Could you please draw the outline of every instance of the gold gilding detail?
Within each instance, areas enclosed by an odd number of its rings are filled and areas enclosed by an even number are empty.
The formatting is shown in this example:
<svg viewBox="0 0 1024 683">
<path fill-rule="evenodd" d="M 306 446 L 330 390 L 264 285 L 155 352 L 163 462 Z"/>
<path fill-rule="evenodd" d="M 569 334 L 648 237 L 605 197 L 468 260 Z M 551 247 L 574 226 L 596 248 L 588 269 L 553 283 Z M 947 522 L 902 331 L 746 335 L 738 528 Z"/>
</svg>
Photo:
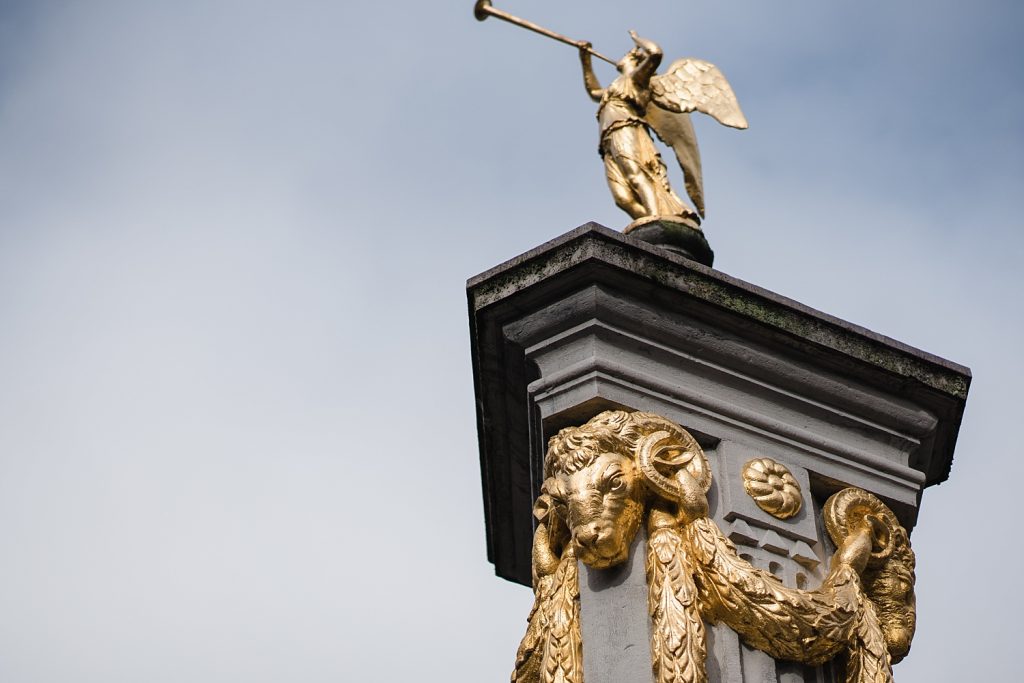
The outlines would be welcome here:
<svg viewBox="0 0 1024 683">
<path fill-rule="evenodd" d="M 742 472 L 743 485 L 746 492 L 762 510 L 779 519 L 788 519 L 797 514 L 802 506 L 802 494 L 799 483 L 785 466 L 769 458 L 759 458 L 748 461 Z"/>
<path fill-rule="evenodd" d="M 906 531 L 889 508 L 873 494 L 856 488 L 847 488 L 832 496 L 826 503 L 823 513 L 827 531 L 837 545 L 841 545 L 854 530 L 867 524 L 872 527 L 873 544 L 862 579 L 865 590 L 875 604 L 887 647 L 895 664 L 903 659 L 909 651 L 916 626 L 915 566 L 916 560 Z"/>
<path fill-rule="evenodd" d="M 814 590 L 793 589 L 743 559 L 708 514 L 707 491 L 712 477 L 706 456 L 691 435 L 668 419 L 647 412 L 604 411 L 582 426 L 564 429 L 551 439 L 545 463 L 545 480 L 534 510 L 539 521 L 533 548 L 535 601 L 512 675 L 512 683 L 583 683 L 577 559 L 592 567 L 610 567 L 624 561 L 641 523 L 647 524 L 648 609 L 651 619 L 652 668 L 656 683 L 707 683 L 705 621 L 729 625 L 749 645 L 777 658 L 817 665 L 845 652 L 846 683 L 892 683 L 891 664 L 907 653 L 914 630 L 914 557 L 905 531 L 882 501 L 859 489 L 844 489 L 829 499 L 824 510 L 826 528 L 838 548 L 822 585 Z"/>
<path fill-rule="evenodd" d="M 706 683 L 705 659 L 706 655 L 705 627 L 698 605 L 693 567 L 689 565 L 683 537 L 673 515 L 663 511 L 651 510 L 649 521 L 648 554 L 647 558 L 648 608 L 652 620 L 651 639 L 652 667 L 656 683 L 672 683 L 678 681 Z"/>
<path fill-rule="evenodd" d="M 511 678 L 512 683 L 582 683 L 582 642 L 579 619 L 578 567 L 575 552 L 569 544 L 555 550 L 558 534 L 557 520 L 548 515 L 539 525 L 534 538 L 534 579 L 535 601 L 528 619 L 528 628 L 517 653 L 515 668 Z M 543 561 L 558 558 L 547 565 Z"/>
<path fill-rule="evenodd" d="M 493 7 L 490 0 L 476 0 L 473 14 L 481 21 L 493 17 L 578 48 L 586 92 L 598 104 L 599 150 L 605 165 L 606 179 L 616 204 L 635 220 L 625 231 L 641 226 L 643 219 L 656 218 L 685 224 L 697 229 L 705 213 L 700 155 L 689 113 L 696 111 L 711 116 L 723 125 L 744 130 L 748 125 L 729 83 L 718 68 L 704 60 L 689 58 L 675 60 L 662 75 L 656 74 L 664 56 L 659 45 L 630 31 L 635 47 L 617 61 L 596 52 L 589 42 L 570 38 Z M 652 132 L 673 150 L 683 172 L 685 188 L 697 211 L 687 206 L 670 186 L 666 167 L 653 141 Z M 592 56 L 614 64 L 620 75 L 603 88 L 593 69 Z"/>
</svg>

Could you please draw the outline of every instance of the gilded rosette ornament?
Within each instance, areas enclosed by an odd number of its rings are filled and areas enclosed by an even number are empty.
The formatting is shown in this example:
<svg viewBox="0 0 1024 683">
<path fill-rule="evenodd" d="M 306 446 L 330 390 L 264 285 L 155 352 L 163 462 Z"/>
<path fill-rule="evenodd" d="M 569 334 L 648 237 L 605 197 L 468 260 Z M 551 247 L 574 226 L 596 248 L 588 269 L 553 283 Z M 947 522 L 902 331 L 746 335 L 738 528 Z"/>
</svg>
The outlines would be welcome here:
<svg viewBox="0 0 1024 683">
<path fill-rule="evenodd" d="M 742 472 L 742 479 L 745 491 L 753 499 L 760 509 L 779 519 L 787 519 L 796 515 L 802 507 L 802 493 L 798 482 L 785 466 L 769 458 L 759 458 L 748 461 Z"/>
<path fill-rule="evenodd" d="M 550 440 L 544 471 L 545 480 L 534 510 L 539 522 L 534 538 L 533 555 L 535 601 L 511 680 L 520 683 L 582 683 L 582 656 L 577 559 L 590 567 L 607 568 L 625 561 L 641 523 L 648 529 L 646 572 L 651 630 L 652 669 L 656 683 L 706 683 L 705 622 L 727 624 L 750 646 L 777 658 L 817 665 L 844 653 L 847 683 L 891 683 L 891 664 L 907 653 L 914 630 L 914 557 L 906 533 L 889 508 L 866 491 L 850 488 L 831 496 L 824 509 L 826 527 L 837 548 L 824 582 L 815 590 L 794 589 L 743 559 L 708 514 L 707 492 L 712 479 L 708 459 L 691 435 L 668 419 L 650 413 L 606 411 L 581 426 L 564 429 Z"/>
</svg>

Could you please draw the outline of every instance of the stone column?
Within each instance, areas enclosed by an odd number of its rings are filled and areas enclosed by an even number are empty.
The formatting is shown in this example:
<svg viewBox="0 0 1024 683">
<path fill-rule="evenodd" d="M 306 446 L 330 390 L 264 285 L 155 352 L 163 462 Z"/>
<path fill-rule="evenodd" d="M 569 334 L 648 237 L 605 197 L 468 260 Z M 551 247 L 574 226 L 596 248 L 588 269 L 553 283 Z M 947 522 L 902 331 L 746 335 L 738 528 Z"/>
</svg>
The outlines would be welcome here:
<svg viewBox="0 0 1024 683">
<path fill-rule="evenodd" d="M 592 223 L 588 224 L 470 280 L 468 290 L 489 560 L 500 577 L 530 585 L 531 502 L 539 493 L 546 440 L 560 428 L 583 423 L 602 409 L 619 408 L 656 412 L 680 424 L 697 438 L 711 462 L 714 478 L 709 497 L 712 517 L 753 565 L 769 571 L 794 588 L 817 587 L 833 549 L 819 522 L 823 501 L 839 489 L 853 485 L 871 492 L 889 505 L 909 532 L 916 523 L 923 489 L 947 479 L 970 379 L 970 370 Z M 629 567 L 634 583 L 626 585 L 581 571 L 581 605 L 586 681 L 650 682 L 646 623 L 613 607 L 643 573 L 642 549 Z M 743 645 L 729 629 L 715 628 L 709 638 L 708 672 L 710 681 L 832 681 L 828 666 L 815 670 L 774 660 Z M 761 509 L 744 490 L 741 476 L 746 462 L 766 457 L 786 467 L 802 488 L 804 505 L 798 515 L 782 520 Z M 614 634 L 604 645 L 595 633 Z"/>
<path fill-rule="evenodd" d="M 584 680 L 588 683 L 620 683 L 624 681 L 649 681 L 651 666 L 650 634 L 647 604 L 647 586 L 645 578 L 645 560 L 646 542 L 645 533 L 641 530 L 631 547 L 629 560 L 623 564 L 609 569 L 593 569 L 579 562 L 580 579 L 581 627 L 584 649 Z"/>
</svg>

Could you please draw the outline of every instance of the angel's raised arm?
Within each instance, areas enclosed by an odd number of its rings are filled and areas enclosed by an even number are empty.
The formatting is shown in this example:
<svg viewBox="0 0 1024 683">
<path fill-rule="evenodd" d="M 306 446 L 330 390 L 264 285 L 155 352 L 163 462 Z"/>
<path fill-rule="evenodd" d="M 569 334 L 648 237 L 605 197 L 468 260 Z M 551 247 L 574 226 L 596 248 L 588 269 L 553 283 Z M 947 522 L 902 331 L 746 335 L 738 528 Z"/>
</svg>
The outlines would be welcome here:
<svg viewBox="0 0 1024 683">
<path fill-rule="evenodd" d="M 653 41 L 640 37 L 636 32 L 631 30 L 630 35 L 637 47 L 644 53 L 631 77 L 640 86 L 645 90 L 651 78 L 656 72 L 662 60 L 663 54 L 659 45 Z"/>
<path fill-rule="evenodd" d="M 583 72 L 584 84 L 588 94 L 594 102 L 599 102 L 602 98 L 604 91 L 599 82 L 593 68 L 591 53 L 589 52 L 590 44 L 585 42 L 579 44 L 579 50 L 581 63 Z"/>
</svg>

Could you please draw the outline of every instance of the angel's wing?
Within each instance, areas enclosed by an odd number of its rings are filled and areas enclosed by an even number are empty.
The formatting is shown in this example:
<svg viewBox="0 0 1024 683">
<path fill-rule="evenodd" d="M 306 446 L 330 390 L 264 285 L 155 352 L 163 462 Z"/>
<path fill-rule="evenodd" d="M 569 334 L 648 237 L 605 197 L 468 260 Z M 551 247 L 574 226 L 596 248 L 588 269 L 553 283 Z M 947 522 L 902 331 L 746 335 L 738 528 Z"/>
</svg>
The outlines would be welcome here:
<svg viewBox="0 0 1024 683">
<path fill-rule="evenodd" d="M 644 117 L 646 122 L 659 138 L 673 149 L 683 172 L 685 189 L 702 219 L 705 213 L 700 155 L 694 130 L 688 113 L 678 113 L 656 106 L 648 106 Z"/>
<path fill-rule="evenodd" d="M 700 156 L 695 134 L 688 114 L 693 111 L 706 113 L 725 125 L 742 129 L 747 127 L 747 122 L 725 77 L 714 65 L 702 60 L 683 58 L 674 62 L 665 73 L 651 78 L 652 106 L 647 107 L 645 120 L 663 142 L 671 146 L 683 171 L 686 190 L 701 217 L 705 214 Z"/>
<path fill-rule="evenodd" d="M 711 63 L 698 59 L 684 58 L 673 62 L 665 73 L 651 78 L 650 85 L 653 100 L 658 106 L 677 113 L 701 112 L 711 116 L 724 125 L 745 130 L 748 125 L 731 88 L 721 71 Z"/>
</svg>

